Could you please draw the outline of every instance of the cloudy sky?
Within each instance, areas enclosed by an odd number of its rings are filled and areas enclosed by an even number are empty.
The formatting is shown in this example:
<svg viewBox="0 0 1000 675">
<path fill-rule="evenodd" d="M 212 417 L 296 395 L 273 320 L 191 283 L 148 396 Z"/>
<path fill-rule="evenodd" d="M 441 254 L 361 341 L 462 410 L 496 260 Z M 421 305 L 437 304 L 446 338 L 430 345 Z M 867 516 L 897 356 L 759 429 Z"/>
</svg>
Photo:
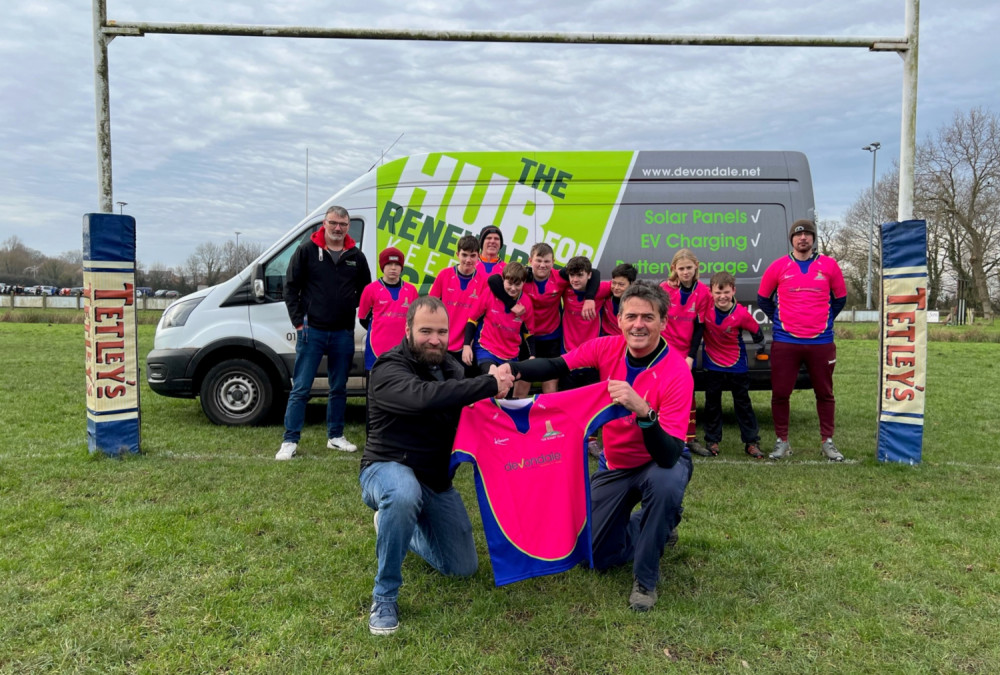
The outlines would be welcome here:
<svg viewBox="0 0 1000 675">
<path fill-rule="evenodd" d="M 871 155 L 860 147 L 880 140 L 879 174 L 899 155 L 902 61 L 895 53 L 870 53 L 865 49 L 485 44 L 150 35 L 116 38 L 109 47 L 114 196 L 138 222 L 138 258 L 144 264 L 180 265 L 198 243 L 241 239 L 268 245 L 344 184 L 366 171 L 400 134 L 405 134 L 386 158 L 439 150 L 756 149 L 799 150 L 810 158 L 819 217 L 838 220 L 871 181 Z M 450 0 L 228 1 L 219 2 L 108 0 L 108 20 L 456 30 L 822 35 L 903 37 L 904 1 L 699 0 L 498 2 Z M 82 214 L 98 210 L 91 0 L 6 0 L 0 4 L 0 101 L 0 242 L 15 234 L 28 246 L 53 254 L 80 247 Z M 918 140 L 973 106 L 1000 111 L 999 5 L 978 0 L 923 0 L 921 11 Z M 307 202 L 306 151 L 310 158 Z"/>
</svg>

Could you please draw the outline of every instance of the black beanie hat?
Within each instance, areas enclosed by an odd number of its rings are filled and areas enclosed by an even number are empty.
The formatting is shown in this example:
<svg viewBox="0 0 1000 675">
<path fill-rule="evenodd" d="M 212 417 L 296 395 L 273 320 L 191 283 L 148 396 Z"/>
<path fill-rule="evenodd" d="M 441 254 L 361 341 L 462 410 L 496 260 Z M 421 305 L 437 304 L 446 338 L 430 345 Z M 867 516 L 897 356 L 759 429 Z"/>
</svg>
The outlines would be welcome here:
<svg viewBox="0 0 1000 675">
<path fill-rule="evenodd" d="M 482 251 L 484 242 L 487 235 L 492 234 L 498 235 L 500 239 L 501 249 L 504 245 L 504 241 L 502 232 L 497 226 L 492 225 L 482 228 L 479 237 L 479 241 L 480 251 Z"/>
</svg>

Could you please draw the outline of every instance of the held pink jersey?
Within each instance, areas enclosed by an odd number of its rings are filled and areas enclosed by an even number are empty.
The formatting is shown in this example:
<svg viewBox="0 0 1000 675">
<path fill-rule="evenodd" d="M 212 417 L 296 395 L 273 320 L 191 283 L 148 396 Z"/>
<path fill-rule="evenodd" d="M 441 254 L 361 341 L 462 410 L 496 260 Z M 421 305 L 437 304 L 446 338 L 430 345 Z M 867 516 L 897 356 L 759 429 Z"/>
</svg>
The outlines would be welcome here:
<svg viewBox="0 0 1000 675">
<path fill-rule="evenodd" d="M 578 292 L 567 285 L 563 295 L 563 313 L 562 317 L 563 339 L 563 348 L 566 352 L 570 351 L 592 339 L 599 337 L 601 324 L 599 313 L 594 319 L 589 320 L 583 319 L 582 312 L 585 300 L 583 292 Z M 610 283 L 606 289 L 602 283 L 594 299 L 595 305 L 595 310 L 599 311 L 603 303 L 610 294 Z"/>
<path fill-rule="evenodd" d="M 589 367 L 597 368 L 602 382 L 610 379 L 627 381 L 644 400 L 657 411 L 660 426 L 668 434 L 683 441 L 686 437 L 694 388 L 693 377 L 683 356 L 662 341 L 654 360 L 643 369 L 629 366 L 626 355 L 627 347 L 624 337 L 608 336 L 591 340 L 563 357 L 570 369 Z M 604 428 L 604 451 L 609 469 L 626 469 L 640 466 L 652 460 L 645 446 L 634 412 L 623 418 L 608 423 Z"/>
<path fill-rule="evenodd" d="M 747 353 L 742 337 L 742 329 L 754 334 L 759 330 L 759 326 L 744 306 L 735 303 L 731 310 L 724 313 L 716 309 L 713 305 L 705 322 L 703 340 L 705 354 L 704 367 L 710 370 L 740 373 L 748 371 Z"/>
<path fill-rule="evenodd" d="M 487 287 L 486 293 L 482 298 L 479 310 L 468 319 L 474 324 L 482 317 L 482 328 L 479 338 L 479 343 L 481 347 L 495 356 L 505 360 L 516 359 L 522 340 L 522 328 L 526 328 L 530 334 L 533 323 L 533 307 L 530 299 L 522 293 L 517 302 L 523 305 L 526 311 L 520 316 L 516 316 L 505 308 L 503 302 L 494 296 Z"/>
<path fill-rule="evenodd" d="M 497 587 L 531 577 L 566 571 L 584 560 L 593 565 L 590 525 L 590 508 L 586 441 L 606 421 L 629 412 L 620 406 L 612 404 L 605 384 L 601 383 L 582 388 L 511 401 L 482 400 L 462 411 L 451 460 L 452 473 L 462 461 L 474 464 L 477 495 Z"/>
<path fill-rule="evenodd" d="M 479 308 L 484 295 L 491 295 L 486 285 L 487 274 L 479 271 L 474 272 L 471 278 L 464 278 L 457 273 L 457 267 L 450 267 L 441 271 L 432 285 L 428 295 L 441 299 L 446 308 L 449 318 L 449 339 L 448 350 L 453 352 L 463 350 L 465 325 Z"/>
<path fill-rule="evenodd" d="M 561 298 L 569 283 L 557 271 L 553 271 L 545 281 L 537 281 L 533 277 L 525 283 L 523 293 L 531 298 L 533 304 L 536 335 L 540 336 L 549 335 L 559 329 L 561 320 Z"/>
<path fill-rule="evenodd" d="M 691 346 L 696 321 L 704 322 L 708 312 L 713 306 L 711 291 L 707 286 L 696 280 L 691 291 L 687 292 L 679 287 L 674 287 L 665 281 L 659 285 L 669 295 L 668 319 L 662 334 L 670 347 L 680 352 L 682 357 L 686 357 Z"/>
<path fill-rule="evenodd" d="M 388 288 L 382 280 L 376 280 L 364 288 L 359 302 L 358 315 L 360 319 L 365 319 L 371 312 L 371 321 L 366 337 L 366 349 L 365 368 L 370 369 L 377 357 L 400 343 L 405 335 L 405 318 L 410 305 L 418 296 L 417 288 L 405 281 L 397 288 Z"/>
<path fill-rule="evenodd" d="M 820 343 L 831 342 L 833 338 L 833 314 L 831 310 L 831 299 L 846 297 L 846 287 L 842 271 L 836 261 L 824 255 L 818 255 L 808 261 L 799 262 L 790 254 L 777 260 L 769 266 L 763 275 L 758 293 L 765 298 L 776 296 L 776 308 L 774 314 L 773 340 L 783 342 L 811 342 Z"/>
</svg>

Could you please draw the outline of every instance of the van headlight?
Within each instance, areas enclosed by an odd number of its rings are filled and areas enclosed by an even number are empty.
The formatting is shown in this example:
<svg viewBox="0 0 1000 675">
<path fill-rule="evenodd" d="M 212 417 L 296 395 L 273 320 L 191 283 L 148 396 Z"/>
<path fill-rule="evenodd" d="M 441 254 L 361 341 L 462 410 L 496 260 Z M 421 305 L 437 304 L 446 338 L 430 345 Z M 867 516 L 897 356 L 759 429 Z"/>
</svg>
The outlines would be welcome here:
<svg viewBox="0 0 1000 675">
<path fill-rule="evenodd" d="M 200 297 L 187 300 L 179 301 L 172 304 L 166 309 L 161 319 L 160 324 L 162 328 L 177 327 L 184 326 L 188 318 L 195 308 L 200 304 L 204 297 Z"/>
</svg>

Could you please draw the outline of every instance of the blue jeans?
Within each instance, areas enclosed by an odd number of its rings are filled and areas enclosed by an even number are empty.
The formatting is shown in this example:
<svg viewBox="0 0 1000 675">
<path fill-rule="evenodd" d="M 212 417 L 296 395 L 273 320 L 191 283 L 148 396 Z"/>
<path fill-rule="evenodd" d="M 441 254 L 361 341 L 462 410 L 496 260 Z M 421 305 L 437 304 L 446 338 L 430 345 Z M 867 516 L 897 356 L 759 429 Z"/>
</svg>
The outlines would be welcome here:
<svg viewBox="0 0 1000 675">
<path fill-rule="evenodd" d="M 329 387 L 327 413 L 327 437 L 332 438 L 343 436 L 346 405 L 346 384 L 354 353 L 354 335 L 352 330 L 324 331 L 307 325 L 297 331 L 296 354 L 293 376 L 293 386 L 288 399 L 284 421 L 285 430 L 283 442 L 299 443 L 305 417 L 305 409 L 319 365 L 323 356 L 327 357 Z"/>
<path fill-rule="evenodd" d="M 594 566 L 601 570 L 633 560 L 633 576 L 647 589 L 655 589 L 659 576 L 659 563 L 669 533 L 680 523 L 683 496 L 693 470 L 691 459 L 685 454 L 669 470 L 651 462 L 638 468 L 598 471 L 591 478 Z M 642 507 L 633 513 L 632 508 L 641 501 Z"/>
<path fill-rule="evenodd" d="M 373 592 L 373 602 L 396 601 L 402 581 L 401 565 L 408 550 L 414 552 L 442 574 L 454 576 L 470 576 L 477 571 L 478 561 L 469 518 L 460 495 L 453 487 L 439 494 L 419 482 L 410 468 L 397 462 L 385 461 L 371 463 L 361 471 L 360 480 L 364 504 L 378 511 L 378 530 L 376 538 L 377 570 Z"/>
</svg>

